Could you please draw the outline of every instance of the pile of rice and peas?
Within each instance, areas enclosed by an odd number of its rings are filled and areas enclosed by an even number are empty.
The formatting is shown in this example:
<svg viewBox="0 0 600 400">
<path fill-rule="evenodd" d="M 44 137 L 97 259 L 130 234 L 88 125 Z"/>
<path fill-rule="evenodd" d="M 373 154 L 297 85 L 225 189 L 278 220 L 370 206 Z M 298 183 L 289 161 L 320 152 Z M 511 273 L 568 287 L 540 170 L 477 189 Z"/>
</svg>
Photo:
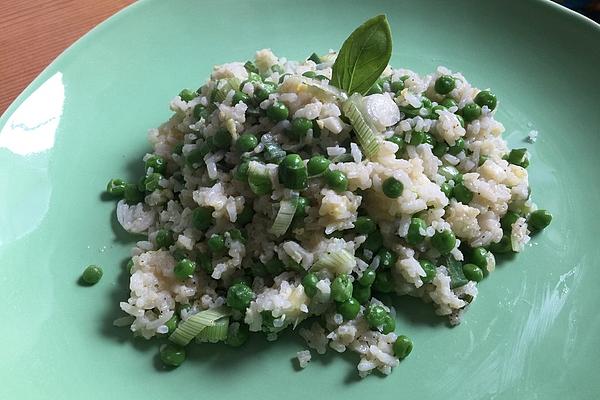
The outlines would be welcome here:
<svg viewBox="0 0 600 400">
<path fill-rule="evenodd" d="M 461 74 L 441 67 L 428 76 L 388 66 L 391 50 L 387 20 L 381 15 L 366 22 L 347 39 L 339 54 L 313 55 L 303 62 L 289 61 L 265 49 L 257 52 L 254 61 L 229 63 L 215 67 L 209 80 L 196 91 L 185 89 L 171 101 L 172 118 L 148 134 L 154 150 L 143 158 L 146 173 L 137 184 L 113 178 L 108 185 L 108 192 L 120 198 L 116 218 L 126 231 L 147 236 L 136 244 L 129 264 L 131 297 L 119 305 L 127 315 L 114 324 L 129 327 L 136 337 L 169 337 L 170 343 L 161 347 L 161 358 L 167 365 L 178 366 L 185 360 L 185 346 L 193 340 L 243 345 L 250 332 L 263 332 L 270 341 L 285 329 L 296 329 L 310 348 L 323 355 L 329 347 L 341 353 L 348 349 L 359 355 L 358 371 L 362 378 L 376 369 L 386 375 L 412 350 L 412 340 L 395 332 L 395 313 L 387 294 L 412 295 L 432 304 L 437 314 L 448 316 L 451 324 L 458 324 L 464 310 L 477 296 L 477 283 L 495 269 L 495 253 L 521 252 L 533 233 L 548 226 L 552 215 L 532 204 L 528 182 L 526 149 L 509 150 L 502 136 L 504 126 L 493 118 L 498 102 L 493 92 L 472 87 Z M 349 79 L 369 86 L 360 91 L 348 86 L 343 61 L 353 57 L 346 45 L 377 29 L 386 35 L 371 35 L 383 51 L 380 69 Z M 297 353 L 301 368 L 309 362 L 312 354 L 307 350 Z"/>
</svg>

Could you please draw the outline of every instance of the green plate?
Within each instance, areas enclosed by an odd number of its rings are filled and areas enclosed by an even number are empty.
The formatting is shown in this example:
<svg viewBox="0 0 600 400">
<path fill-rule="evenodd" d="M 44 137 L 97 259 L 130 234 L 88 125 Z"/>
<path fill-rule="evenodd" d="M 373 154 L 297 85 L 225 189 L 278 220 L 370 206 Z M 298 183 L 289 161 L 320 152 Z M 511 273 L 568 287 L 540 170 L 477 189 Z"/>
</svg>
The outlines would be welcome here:
<svg viewBox="0 0 600 400">
<path fill-rule="evenodd" d="M 600 52 L 600 26 L 547 1 L 397 1 L 357 2 L 339 1 L 153 1 L 140 1 L 103 24 L 72 46 L 38 77 L 0 119 L 0 316 L 0 399 L 205 399 L 304 398 L 315 390 L 331 399 L 402 398 L 437 399 L 592 399 L 600 392 L 600 315 L 597 311 L 600 249 L 598 238 L 600 115 L 598 107 Z M 461 72 L 476 86 L 493 88 L 501 102 L 497 116 L 506 126 L 506 137 L 512 146 L 526 146 L 531 152 L 530 180 L 535 202 L 554 212 L 555 220 L 519 257 L 502 262 L 496 272 L 480 284 L 480 296 L 457 328 L 449 328 L 428 306 L 407 298 L 399 302 L 398 330 L 414 338 L 415 351 L 388 377 L 371 376 L 361 382 L 357 377 L 353 355 L 316 357 L 307 369 L 297 372 L 291 359 L 304 345 L 291 334 L 272 344 L 257 336 L 243 349 L 204 345 L 196 348 L 181 369 L 164 371 L 156 359 L 158 343 L 131 339 L 126 329 L 113 328 L 112 322 L 119 314 L 118 302 L 127 298 L 127 276 L 123 267 L 133 241 L 114 222 L 114 205 L 100 194 L 110 176 L 132 178 L 141 172 L 140 157 L 149 149 L 145 132 L 169 117 L 168 102 L 181 88 L 201 86 L 214 64 L 251 58 L 255 50 L 266 47 L 290 59 L 301 59 L 313 53 L 339 48 L 345 37 L 366 18 L 381 13 L 388 14 L 395 40 L 392 63 L 426 74 L 440 64 Z M 94 262 L 104 267 L 105 277 L 94 287 L 80 287 L 77 281 L 83 267 Z M 540 131 L 535 145 L 524 142 L 531 129 Z"/>
</svg>

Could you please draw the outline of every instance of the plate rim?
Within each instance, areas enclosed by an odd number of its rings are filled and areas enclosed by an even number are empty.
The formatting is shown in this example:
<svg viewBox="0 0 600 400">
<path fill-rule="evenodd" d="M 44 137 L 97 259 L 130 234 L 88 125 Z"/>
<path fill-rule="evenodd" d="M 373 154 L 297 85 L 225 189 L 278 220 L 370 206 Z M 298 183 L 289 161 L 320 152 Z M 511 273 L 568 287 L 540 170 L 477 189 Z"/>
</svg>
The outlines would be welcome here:
<svg viewBox="0 0 600 400">
<path fill-rule="evenodd" d="M 28 96 L 43 83 L 48 75 L 53 74 L 60 63 L 65 62 L 65 58 L 69 57 L 70 53 L 78 49 L 90 40 L 92 40 L 121 19 L 125 18 L 131 13 L 143 7 L 149 7 L 160 0 L 138 0 L 128 5 L 95 26 L 62 51 L 31 81 L 9 105 L 6 109 L 0 116 L 0 129 L 4 127 L 9 118 Z M 600 24 L 581 14 L 551 0 L 526 0 L 538 7 L 540 7 L 560 13 L 578 23 L 583 27 L 589 29 L 600 37 Z"/>
</svg>

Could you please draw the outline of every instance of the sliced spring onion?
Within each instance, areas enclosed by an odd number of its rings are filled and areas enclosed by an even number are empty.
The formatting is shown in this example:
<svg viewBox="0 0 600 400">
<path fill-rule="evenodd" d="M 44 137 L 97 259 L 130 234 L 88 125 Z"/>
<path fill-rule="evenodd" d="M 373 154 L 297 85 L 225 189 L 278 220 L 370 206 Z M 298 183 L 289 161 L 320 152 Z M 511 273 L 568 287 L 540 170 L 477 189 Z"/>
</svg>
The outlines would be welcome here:
<svg viewBox="0 0 600 400">
<path fill-rule="evenodd" d="M 347 100 L 342 105 L 343 112 L 350 121 L 356 133 L 360 145 L 366 157 L 371 158 L 376 155 L 379 149 L 379 144 L 377 140 L 376 131 L 366 114 L 361 111 L 363 104 L 363 97 L 357 93 L 355 93 Z"/>
<path fill-rule="evenodd" d="M 214 326 L 217 321 L 232 314 L 229 309 L 225 307 L 219 307 L 212 309 L 202 311 L 192 316 L 185 321 L 181 322 L 175 330 L 169 337 L 170 341 L 182 346 L 186 345 L 204 329 L 209 326 Z"/>
<path fill-rule="evenodd" d="M 306 77 L 301 77 L 300 82 L 308 87 L 308 92 L 318 99 L 323 101 L 334 102 L 337 100 L 344 100 L 348 97 L 346 94 L 336 87 L 325 83 L 320 80 Z"/>
<path fill-rule="evenodd" d="M 335 274 L 347 274 L 351 272 L 356 265 L 356 261 L 355 257 L 345 250 L 335 250 L 337 251 L 328 252 L 320 256 L 317 262 L 312 266 L 311 270 L 316 271 L 326 269 Z"/>
<path fill-rule="evenodd" d="M 274 163 L 278 164 L 286 157 L 286 153 L 276 141 L 269 135 L 264 135 L 261 139 L 264 146 L 264 155 L 265 161 Z"/>
<path fill-rule="evenodd" d="M 282 200 L 280 203 L 280 207 L 274 222 L 269 232 L 274 235 L 278 237 L 284 234 L 288 229 L 293 219 L 294 215 L 296 211 L 296 202 L 293 198 L 292 200 Z"/>
<path fill-rule="evenodd" d="M 225 317 L 215 321 L 214 326 L 208 326 L 202 330 L 200 332 L 196 337 L 196 342 L 203 342 L 216 343 L 220 341 L 224 341 L 227 337 L 228 330 L 229 326 L 229 317 Z"/>
<path fill-rule="evenodd" d="M 354 161 L 353 155 L 349 153 L 345 153 L 334 157 L 331 161 L 335 163 L 340 162 L 350 162 Z"/>
<path fill-rule="evenodd" d="M 248 169 L 248 183 L 252 192 L 258 195 L 264 195 L 270 193 L 272 190 L 272 183 L 268 171 L 264 165 L 260 163 L 255 161 L 250 161 Z"/>
<path fill-rule="evenodd" d="M 215 88 L 216 89 L 213 89 L 211 97 L 212 98 L 212 102 L 219 102 L 219 103 L 224 101 L 226 97 L 226 94 L 224 90 L 220 90 Z"/>
<path fill-rule="evenodd" d="M 448 165 L 444 165 L 446 166 L 443 166 L 438 169 L 438 173 L 448 180 L 453 180 L 460 174 L 458 170 L 454 166 Z"/>
<path fill-rule="evenodd" d="M 241 81 L 237 78 L 234 77 L 232 78 L 227 79 L 227 85 L 222 89 L 226 94 L 231 90 L 238 90 L 241 84 Z"/>
</svg>

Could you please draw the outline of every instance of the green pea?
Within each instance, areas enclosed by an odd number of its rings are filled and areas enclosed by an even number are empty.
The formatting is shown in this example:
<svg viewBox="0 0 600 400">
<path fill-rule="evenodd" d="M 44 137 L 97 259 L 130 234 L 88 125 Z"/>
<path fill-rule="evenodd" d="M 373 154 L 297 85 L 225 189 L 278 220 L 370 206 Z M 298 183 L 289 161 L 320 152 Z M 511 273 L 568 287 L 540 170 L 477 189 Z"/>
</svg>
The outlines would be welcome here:
<svg viewBox="0 0 600 400">
<path fill-rule="evenodd" d="M 345 174 L 338 170 L 333 171 L 328 169 L 325 174 L 325 179 L 329 187 L 333 190 L 337 192 L 342 192 L 347 190 L 348 184 L 348 180 Z"/>
<path fill-rule="evenodd" d="M 340 275 L 334 279 L 331 285 L 331 295 L 334 301 L 339 302 L 344 302 L 348 300 L 352 297 L 353 286 L 349 279 L 348 275 Z"/>
<path fill-rule="evenodd" d="M 516 213 L 512 211 L 507 211 L 505 215 L 501 218 L 500 217 L 500 222 L 502 229 L 506 231 L 510 231 L 512 228 L 512 226 L 517 220 L 520 216 Z"/>
<path fill-rule="evenodd" d="M 364 286 L 368 286 L 367 287 L 372 285 L 376 277 L 376 273 L 375 270 L 369 267 L 364 271 L 362 275 L 357 281 L 360 285 Z"/>
<path fill-rule="evenodd" d="M 465 146 L 465 142 L 463 138 L 457 138 L 454 145 L 449 147 L 448 152 L 452 155 L 456 156 L 457 155 L 462 151 L 464 150 Z"/>
<path fill-rule="evenodd" d="M 211 150 L 211 146 L 206 143 L 197 148 L 191 151 L 185 156 L 185 160 L 188 165 L 192 166 L 195 164 L 199 164 L 204 162 L 204 158 Z"/>
<path fill-rule="evenodd" d="M 425 277 L 421 277 L 421 279 L 424 283 L 428 283 L 432 282 L 436 275 L 436 268 L 434 264 L 430 261 L 425 259 L 420 259 L 419 262 L 424 271 L 425 271 L 426 275 Z"/>
<path fill-rule="evenodd" d="M 207 120 L 210 115 L 210 113 L 206 107 L 201 104 L 197 104 L 194 108 L 193 110 L 193 114 L 194 118 L 198 120 L 202 119 Z"/>
<path fill-rule="evenodd" d="M 243 133 L 238 139 L 236 143 L 236 145 L 237 149 L 241 152 L 248 152 L 253 150 L 258 144 L 258 140 L 256 136 L 252 134 L 248 133 Z"/>
<path fill-rule="evenodd" d="M 207 243 L 208 247 L 212 253 L 217 254 L 224 252 L 226 249 L 224 238 L 222 235 L 217 234 L 213 234 L 208 240 Z"/>
<path fill-rule="evenodd" d="M 239 347 L 243 345 L 247 341 L 249 337 L 249 330 L 248 326 L 240 322 L 237 326 L 240 326 L 236 329 L 233 329 L 233 324 L 230 325 L 228 330 L 227 337 L 225 341 L 226 344 L 233 347 Z"/>
<path fill-rule="evenodd" d="M 404 335 L 400 335 L 394 343 L 393 347 L 394 353 L 399 359 L 403 359 L 407 357 L 411 352 L 413 348 L 413 344 L 410 338 Z"/>
<path fill-rule="evenodd" d="M 528 218 L 528 225 L 533 232 L 541 231 L 547 227 L 551 223 L 552 219 L 552 214 L 547 211 L 548 210 L 540 209 L 531 213 Z"/>
<path fill-rule="evenodd" d="M 466 105 L 465 105 L 461 111 L 462 113 L 462 117 L 466 123 L 471 122 L 475 120 L 481 116 L 481 107 L 475 103 L 470 103 Z"/>
<path fill-rule="evenodd" d="M 394 284 L 393 279 L 389 270 L 377 270 L 376 277 L 373 283 L 372 288 L 377 291 L 383 293 L 388 293 L 392 292 L 394 288 Z"/>
<path fill-rule="evenodd" d="M 196 269 L 196 264 L 194 261 L 184 258 L 176 263 L 174 270 L 174 273 L 177 278 L 182 280 L 188 278 L 193 275 Z"/>
<path fill-rule="evenodd" d="M 289 115 L 289 111 L 286 105 L 280 102 L 276 102 L 267 109 L 267 116 L 271 121 L 275 122 L 279 122 L 287 119 Z"/>
<path fill-rule="evenodd" d="M 165 229 L 160 229 L 157 233 L 155 238 L 156 244 L 157 244 L 159 248 L 167 248 L 173 244 L 174 242 L 171 232 Z"/>
<path fill-rule="evenodd" d="M 493 252 L 494 253 L 508 253 L 512 251 L 512 242 L 510 236 L 506 234 L 504 234 L 499 242 L 495 243 L 491 243 L 489 246 L 489 250 Z"/>
<path fill-rule="evenodd" d="M 313 273 L 308 273 L 303 277 L 302 282 L 302 286 L 304 287 L 304 291 L 307 296 L 312 298 L 316 295 L 318 290 L 316 285 L 319 281 L 319 278 Z"/>
<path fill-rule="evenodd" d="M 384 320 L 383 327 L 382 325 L 381 331 L 383 334 L 387 334 L 393 332 L 395 329 L 395 319 L 388 313 L 387 317 Z"/>
<path fill-rule="evenodd" d="M 180 261 L 187 257 L 185 250 L 184 250 L 180 248 L 175 248 L 172 252 L 173 257 L 176 261 Z"/>
<path fill-rule="evenodd" d="M 453 188 L 449 183 L 445 182 L 440 185 L 440 189 L 445 195 L 448 198 L 452 197 L 453 192 Z"/>
<path fill-rule="evenodd" d="M 314 156 L 308 161 L 307 166 L 308 175 L 313 176 L 321 174 L 327 170 L 331 162 L 326 157 L 319 155 Z"/>
<path fill-rule="evenodd" d="M 416 132 L 412 132 L 411 137 L 409 144 L 412 145 L 416 146 L 425 143 L 427 139 L 426 134 L 425 132 L 417 131 Z"/>
<path fill-rule="evenodd" d="M 212 215 L 213 209 L 210 207 L 198 207 L 192 211 L 192 223 L 193 227 L 199 230 L 204 231 L 210 227 L 214 222 L 214 218 L 213 220 Z"/>
<path fill-rule="evenodd" d="M 481 268 L 474 264 L 469 263 L 463 265 L 462 268 L 464 274 L 467 279 L 472 281 L 479 282 L 483 279 L 484 276 Z"/>
<path fill-rule="evenodd" d="M 431 119 L 435 119 L 436 121 L 439 117 L 439 113 L 436 111 L 443 111 L 447 108 L 441 105 L 437 105 L 433 107 L 432 108 L 429 117 Z"/>
<path fill-rule="evenodd" d="M 183 101 L 188 102 L 194 99 L 197 95 L 195 92 L 189 89 L 183 89 L 179 94 L 179 96 Z"/>
<path fill-rule="evenodd" d="M 384 247 L 383 247 L 378 251 L 377 256 L 379 256 L 379 268 L 389 268 L 393 266 L 396 262 L 397 260 L 397 256 L 395 253 L 388 249 Z"/>
<path fill-rule="evenodd" d="M 523 148 L 515 149 L 511 150 L 506 160 L 511 164 L 519 166 L 526 169 L 529 165 L 529 159 L 527 149 Z"/>
<path fill-rule="evenodd" d="M 254 96 L 258 104 L 259 103 L 260 103 L 268 98 L 271 94 L 275 93 L 277 89 L 276 84 L 268 82 L 265 82 L 265 83 L 257 85 L 254 91 Z"/>
<path fill-rule="evenodd" d="M 278 171 L 279 181 L 284 187 L 295 190 L 302 190 L 306 188 L 308 181 L 308 174 L 307 169 L 301 157 L 297 154 L 288 154 L 282 161 L 279 166 Z"/>
<path fill-rule="evenodd" d="M 124 194 L 126 185 L 125 181 L 119 178 L 114 178 L 109 181 L 107 185 L 107 189 L 106 189 L 108 193 L 114 196 L 122 197 Z"/>
<path fill-rule="evenodd" d="M 393 177 L 388 177 L 382 184 L 382 188 L 383 192 L 387 197 L 392 198 L 397 198 L 401 196 L 404 188 L 402 182 Z"/>
<path fill-rule="evenodd" d="M 383 243 L 383 237 L 380 231 L 377 230 L 367 235 L 367 238 L 363 244 L 364 248 L 369 250 L 374 253 L 375 253 L 382 247 Z"/>
<path fill-rule="evenodd" d="M 268 275 L 268 271 L 266 269 L 265 265 L 259 262 L 254 262 L 254 261 L 250 264 L 250 268 L 253 276 L 258 277 L 265 277 Z"/>
<path fill-rule="evenodd" d="M 455 247 L 456 243 L 456 238 L 452 231 L 448 230 L 445 230 L 441 232 L 436 232 L 431 239 L 431 243 L 434 248 L 438 250 L 442 254 L 448 254 Z"/>
<path fill-rule="evenodd" d="M 393 93 L 397 94 L 402 90 L 405 88 L 404 81 L 399 80 L 397 81 L 392 81 L 390 84 L 390 89 Z"/>
<path fill-rule="evenodd" d="M 265 264 L 265 268 L 269 274 L 275 276 L 280 274 L 284 269 L 284 263 L 280 260 L 278 258 L 274 258 L 270 260 Z"/>
<path fill-rule="evenodd" d="M 301 196 L 297 197 L 294 201 L 296 208 L 294 215 L 294 218 L 305 218 L 307 214 L 306 209 L 309 205 L 308 200 L 307 198 Z"/>
<path fill-rule="evenodd" d="M 386 322 L 386 318 L 389 314 L 381 305 L 375 304 L 370 304 L 365 311 L 365 318 L 367 322 L 372 329 L 376 329 L 381 326 Z"/>
<path fill-rule="evenodd" d="M 250 97 L 245 93 L 241 91 L 237 90 L 234 94 L 232 98 L 232 105 L 236 105 L 240 102 L 247 103 L 249 103 L 250 99 Z"/>
<path fill-rule="evenodd" d="M 464 128 L 465 127 L 465 123 L 464 119 L 461 115 L 455 114 L 456 117 L 459 122 L 460 126 Z"/>
<path fill-rule="evenodd" d="M 364 304 L 368 302 L 370 300 L 371 296 L 371 287 L 369 286 L 363 286 L 359 284 L 355 283 L 353 286 L 353 298 L 355 298 L 360 304 Z"/>
<path fill-rule="evenodd" d="M 163 174 L 166 170 L 166 165 L 167 167 L 166 160 L 162 157 L 157 155 L 153 155 L 147 159 L 145 163 L 145 167 L 146 171 L 150 168 L 152 168 L 153 172 Z"/>
<path fill-rule="evenodd" d="M 371 234 L 377 230 L 377 225 L 370 217 L 366 216 L 358 216 L 354 224 L 354 229 L 357 234 Z"/>
<path fill-rule="evenodd" d="M 492 111 L 496 108 L 497 104 L 497 99 L 495 95 L 490 91 L 489 90 L 485 90 L 480 92 L 475 96 L 474 101 L 477 104 L 482 107 L 487 106 L 490 111 Z"/>
<path fill-rule="evenodd" d="M 234 173 L 234 179 L 235 179 L 242 182 L 247 182 L 248 178 L 249 165 L 249 161 L 243 161 L 235 168 Z"/>
<path fill-rule="evenodd" d="M 427 226 L 426 222 L 421 218 L 413 217 L 410 222 L 406 238 L 407 243 L 411 245 L 417 245 L 423 242 L 425 236 L 420 232 L 426 230 Z"/>
<path fill-rule="evenodd" d="M 476 247 L 471 250 L 470 256 L 470 260 L 469 261 L 479 267 L 483 270 L 486 270 L 487 266 L 487 251 L 482 247 Z"/>
<path fill-rule="evenodd" d="M 447 108 L 456 107 L 459 105 L 457 103 L 453 98 L 449 97 L 445 97 L 439 104 L 442 106 Z"/>
<path fill-rule="evenodd" d="M 424 108 L 430 108 L 432 107 L 432 103 L 430 99 L 426 97 L 423 97 L 421 100 L 421 107 Z"/>
<path fill-rule="evenodd" d="M 395 152 L 396 158 L 401 158 L 403 152 L 406 144 L 402 137 L 398 135 L 394 135 L 386 139 L 386 140 L 396 144 L 398 147 L 398 149 L 396 153 Z"/>
<path fill-rule="evenodd" d="M 453 191 L 454 198 L 458 201 L 464 204 L 468 204 L 473 198 L 473 194 L 463 183 L 459 183 L 454 186 Z"/>
<path fill-rule="evenodd" d="M 448 145 L 444 142 L 437 142 L 433 147 L 432 152 L 436 157 L 440 158 L 447 153 L 449 149 Z"/>
<path fill-rule="evenodd" d="M 251 222 L 253 218 L 254 214 L 254 211 L 251 205 L 246 204 L 243 209 L 242 212 L 237 215 L 237 219 L 236 221 L 240 226 L 244 226 Z"/>
<path fill-rule="evenodd" d="M 160 352 L 160 358 L 163 363 L 168 366 L 174 367 L 178 367 L 185 361 L 186 357 L 186 353 L 185 348 L 172 343 L 169 343 L 161 347 Z"/>
<path fill-rule="evenodd" d="M 344 302 L 336 304 L 337 313 L 341 314 L 344 320 L 353 320 L 358 314 L 360 310 L 360 304 L 355 298 L 350 298 Z"/>
<path fill-rule="evenodd" d="M 97 283 L 101 279 L 103 275 L 103 271 L 99 266 L 93 265 L 89 265 L 84 271 L 82 275 L 82 281 L 89 285 L 93 285 Z"/>
<path fill-rule="evenodd" d="M 246 237 L 245 237 L 243 232 L 236 228 L 232 228 L 234 229 L 229 229 L 227 232 L 229 235 L 232 241 L 238 241 L 244 243 L 246 242 Z"/>
<path fill-rule="evenodd" d="M 302 140 L 306 136 L 308 131 L 312 128 L 312 121 L 306 118 L 300 117 L 302 118 L 296 118 L 291 121 L 290 128 L 286 132 L 286 134 L 295 140 Z"/>
<path fill-rule="evenodd" d="M 227 294 L 227 305 L 232 308 L 240 311 L 244 311 L 250 304 L 254 296 L 254 294 L 251 288 L 245 284 L 241 283 L 237 283 L 229 287 Z"/>
<path fill-rule="evenodd" d="M 131 184 L 126 184 L 124 190 L 123 194 L 124 198 L 128 204 L 135 204 L 143 201 L 144 199 L 144 194 L 138 189 L 137 185 L 133 184 L 129 183 Z"/>
<path fill-rule="evenodd" d="M 204 253 L 200 253 L 197 258 L 197 262 L 204 271 L 208 274 L 212 274 L 214 270 L 211 257 L 208 254 Z"/>
<path fill-rule="evenodd" d="M 227 129 L 219 129 L 213 138 L 213 142 L 215 146 L 219 149 L 227 149 L 230 147 L 232 139 L 231 135 Z"/>
<path fill-rule="evenodd" d="M 436 79 L 434 86 L 435 91 L 440 94 L 445 95 L 451 92 L 456 87 L 456 83 L 454 77 L 447 75 L 443 75 Z"/>
</svg>

